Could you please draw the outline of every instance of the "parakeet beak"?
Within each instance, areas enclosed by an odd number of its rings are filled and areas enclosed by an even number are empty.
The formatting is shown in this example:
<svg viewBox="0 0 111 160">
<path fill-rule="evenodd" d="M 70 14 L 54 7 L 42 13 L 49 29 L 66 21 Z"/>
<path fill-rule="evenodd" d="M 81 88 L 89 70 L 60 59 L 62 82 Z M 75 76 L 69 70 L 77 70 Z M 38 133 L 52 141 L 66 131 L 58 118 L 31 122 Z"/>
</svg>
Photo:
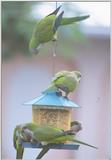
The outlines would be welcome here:
<svg viewBox="0 0 111 160">
<path fill-rule="evenodd" d="M 76 74 L 77 80 L 80 84 L 81 77 L 81 73 L 77 71 L 75 72 Z"/>
<path fill-rule="evenodd" d="M 37 54 L 36 55 L 38 54 L 40 49 L 42 46 L 42 44 L 38 44 L 40 45 L 36 48 L 30 48 L 30 52 L 33 54 Z"/>
<path fill-rule="evenodd" d="M 81 78 L 77 81 L 80 83 Z"/>
<path fill-rule="evenodd" d="M 34 54 L 38 54 L 39 52 L 40 51 L 36 48 L 32 48 L 31 50 L 30 48 L 30 53 Z"/>
</svg>

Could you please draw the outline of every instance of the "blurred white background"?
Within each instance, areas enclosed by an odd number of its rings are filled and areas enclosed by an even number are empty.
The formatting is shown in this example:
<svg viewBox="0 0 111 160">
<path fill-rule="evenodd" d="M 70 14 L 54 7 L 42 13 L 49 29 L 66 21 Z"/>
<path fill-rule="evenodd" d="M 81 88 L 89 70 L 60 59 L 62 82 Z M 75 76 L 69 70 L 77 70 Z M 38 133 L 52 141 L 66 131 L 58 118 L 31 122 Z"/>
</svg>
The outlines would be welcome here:
<svg viewBox="0 0 111 160">
<path fill-rule="evenodd" d="M 58 44 L 56 62 L 55 70 L 57 72 L 61 70 L 80 70 L 82 74 L 82 79 L 80 84 L 76 91 L 70 95 L 70 98 L 81 106 L 82 108 L 73 111 L 72 118 L 74 120 L 78 120 L 82 123 L 83 129 L 78 135 L 78 139 L 80 139 L 98 147 L 99 149 L 97 150 L 81 145 L 78 151 L 51 150 L 43 159 L 63 159 L 61 158 L 68 159 L 90 160 L 99 159 L 111 159 L 111 140 L 110 119 L 111 110 L 109 104 L 109 87 L 110 53 L 110 35 L 109 31 L 110 23 L 110 2 L 72 2 L 66 3 L 58 2 L 58 6 L 62 3 L 62 9 L 65 10 L 65 16 L 73 16 L 72 11 L 73 9 L 75 13 L 76 8 L 79 8 L 80 12 L 78 14 L 82 13 L 86 14 L 90 14 L 91 16 L 87 21 L 82 22 L 81 29 L 85 36 L 85 44 L 84 40 L 77 42 L 70 40 L 72 56 L 70 59 L 61 55 L 60 52 L 64 52 L 63 51 L 60 44 Z M 43 90 L 48 86 L 52 77 L 52 65 L 51 48 L 49 45 L 48 54 L 43 56 L 42 56 L 45 52 L 41 50 L 40 54 L 37 56 L 33 56 L 29 58 L 18 54 L 18 55 L 8 61 L 2 61 L 2 159 L 15 159 L 15 151 L 12 139 L 13 135 L 13 131 L 16 125 L 21 123 L 30 122 L 32 119 L 32 112 L 31 107 L 23 106 L 23 103 L 36 97 L 40 95 Z M 40 18 L 43 17 L 52 11 L 55 7 L 55 2 L 42 2 L 41 4 L 33 7 L 32 15 L 36 20 L 36 15 Z M 26 149 L 24 155 L 24 159 L 34 159 L 40 150 L 34 149 Z M 71 6 L 71 12 L 67 8 L 68 5 Z M 60 33 L 62 33 L 62 29 L 61 27 Z M 67 51 L 67 55 L 71 51 Z M 66 42 L 68 46 L 68 44 L 66 38 Z M 61 41 L 58 43 L 62 43 Z"/>
</svg>

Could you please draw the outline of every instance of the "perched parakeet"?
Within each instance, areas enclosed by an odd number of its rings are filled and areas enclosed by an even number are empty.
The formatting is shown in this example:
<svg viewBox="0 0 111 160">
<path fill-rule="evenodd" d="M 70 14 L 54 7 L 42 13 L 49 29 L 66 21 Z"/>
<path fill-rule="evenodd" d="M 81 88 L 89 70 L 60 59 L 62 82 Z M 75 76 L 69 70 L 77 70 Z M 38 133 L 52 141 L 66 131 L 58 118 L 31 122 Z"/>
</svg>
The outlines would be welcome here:
<svg viewBox="0 0 111 160">
<path fill-rule="evenodd" d="M 33 123 L 28 123 L 24 124 L 16 126 L 16 128 L 14 130 L 13 139 L 13 143 L 14 147 L 16 150 L 16 159 L 22 159 L 23 155 L 24 149 L 21 143 L 22 139 L 24 141 L 31 142 L 35 139 L 33 139 L 32 131 L 34 131 L 37 127 L 37 125 Z"/>
<path fill-rule="evenodd" d="M 57 16 L 56 16 L 61 6 L 59 6 L 55 11 L 48 15 L 44 18 L 42 19 L 38 22 L 36 24 L 33 31 L 31 39 L 29 43 L 29 48 L 30 52 L 37 54 L 42 45 L 43 44 L 49 41 L 56 40 L 57 38 L 57 30 L 59 26 L 72 24 L 72 23 L 84 20 L 88 18 L 89 16 L 89 15 L 77 17 L 65 18 L 63 18 L 64 11 L 63 11 Z"/>
<path fill-rule="evenodd" d="M 82 129 L 81 124 L 80 122 L 76 121 L 72 122 L 71 123 L 71 129 L 66 131 L 62 130 L 63 129 L 56 128 L 52 126 L 48 125 L 38 125 L 36 129 L 35 131 L 34 129 L 33 135 L 34 139 L 35 139 L 43 144 L 43 148 L 39 155 L 38 155 L 36 159 L 39 159 L 43 157 L 49 150 L 52 144 L 59 144 L 63 143 L 62 144 L 67 142 L 68 141 L 74 142 L 80 144 L 86 145 L 91 147 L 95 148 L 97 147 L 88 144 L 84 142 L 80 141 L 76 139 L 75 140 L 75 135 Z"/>
<path fill-rule="evenodd" d="M 22 159 L 23 157 L 24 149 L 22 145 L 21 144 L 20 130 L 19 126 L 16 126 L 15 130 L 14 128 L 13 142 L 14 147 L 16 150 L 16 159 Z"/>
<path fill-rule="evenodd" d="M 57 128 L 47 125 L 39 125 L 33 133 L 34 139 L 37 139 L 35 140 L 39 141 L 44 144 L 55 144 L 66 143 L 67 141 L 74 142 L 80 144 L 86 145 L 90 147 L 96 148 L 96 147 L 86 143 L 78 140 L 76 139 L 75 138 L 75 133 L 73 134 L 74 133 L 70 131 L 70 132 L 65 131 L 61 129 Z"/>
<path fill-rule="evenodd" d="M 78 131 L 79 132 L 83 128 L 81 127 L 81 123 L 77 121 L 73 121 L 73 122 L 71 122 L 70 127 L 72 128 L 70 130 L 64 132 L 65 135 L 69 134 L 69 135 L 76 135 Z M 43 148 L 39 154 L 36 159 L 41 159 L 49 150 L 50 149 L 50 146 L 51 144 L 45 145 L 43 146 Z M 34 136 L 33 136 L 34 137 Z M 34 138 L 35 139 L 35 138 Z M 40 142 L 39 143 L 40 143 Z"/>
<path fill-rule="evenodd" d="M 44 91 L 42 92 L 45 93 L 46 93 L 54 91 L 59 92 L 59 89 L 65 92 L 66 95 L 65 96 L 67 97 L 69 93 L 74 91 L 79 83 L 81 78 L 81 73 L 78 71 L 70 71 L 72 72 L 68 71 L 60 71 L 62 72 L 57 72 L 59 73 L 55 74 L 54 78 L 53 78 L 50 86 Z"/>
</svg>

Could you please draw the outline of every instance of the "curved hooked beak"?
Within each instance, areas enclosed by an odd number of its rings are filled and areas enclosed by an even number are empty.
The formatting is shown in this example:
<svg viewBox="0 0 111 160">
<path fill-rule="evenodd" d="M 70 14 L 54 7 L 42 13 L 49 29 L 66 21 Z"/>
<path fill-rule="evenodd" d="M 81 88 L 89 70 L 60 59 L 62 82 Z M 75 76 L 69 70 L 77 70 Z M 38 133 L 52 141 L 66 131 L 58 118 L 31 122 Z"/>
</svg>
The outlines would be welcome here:
<svg viewBox="0 0 111 160">
<path fill-rule="evenodd" d="M 30 53 L 34 54 L 38 54 L 39 52 L 40 51 L 36 48 L 32 48 L 31 50 L 30 48 Z"/>
<path fill-rule="evenodd" d="M 39 44 L 37 48 L 31 48 L 29 49 L 32 54 L 36 54 L 36 56 L 39 52 L 39 51 L 42 46 L 42 44 Z"/>
</svg>

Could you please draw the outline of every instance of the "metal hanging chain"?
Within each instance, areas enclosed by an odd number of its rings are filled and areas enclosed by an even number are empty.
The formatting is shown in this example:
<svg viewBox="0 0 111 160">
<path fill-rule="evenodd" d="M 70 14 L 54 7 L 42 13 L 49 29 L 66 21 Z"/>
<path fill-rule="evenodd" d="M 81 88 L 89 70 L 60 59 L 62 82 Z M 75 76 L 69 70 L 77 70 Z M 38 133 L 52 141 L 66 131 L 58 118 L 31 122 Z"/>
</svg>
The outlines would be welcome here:
<svg viewBox="0 0 111 160">
<path fill-rule="evenodd" d="M 57 0 L 56 2 L 56 10 L 57 8 Z"/>
<path fill-rule="evenodd" d="M 55 74 L 55 64 L 56 60 L 57 46 L 57 41 L 55 41 L 57 40 L 53 41 L 53 45 L 52 56 L 52 76 L 56 75 Z M 57 8 L 57 0 L 56 2 L 56 10 Z"/>
</svg>

